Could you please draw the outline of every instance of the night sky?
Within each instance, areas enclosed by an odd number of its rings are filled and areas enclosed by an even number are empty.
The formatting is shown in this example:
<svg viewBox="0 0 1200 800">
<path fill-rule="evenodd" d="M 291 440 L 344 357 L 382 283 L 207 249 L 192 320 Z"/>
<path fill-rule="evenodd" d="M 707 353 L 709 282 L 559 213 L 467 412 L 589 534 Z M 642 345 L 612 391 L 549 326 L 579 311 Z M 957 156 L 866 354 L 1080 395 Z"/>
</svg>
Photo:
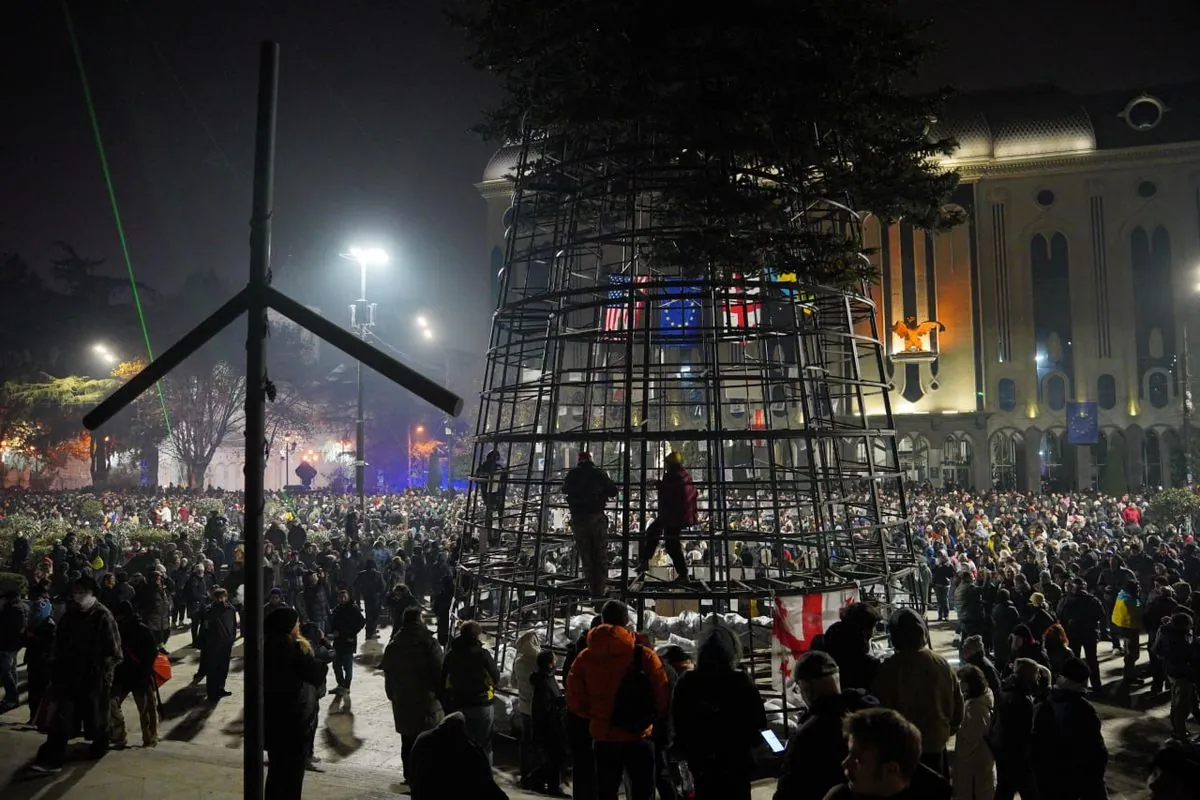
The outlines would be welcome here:
<svg viewBox="0 0 1200 800">
<path fill-rule="evenodd" d="M 386 273 L 373 277 L 370 295 L 392 314 L 429 310 L 452 347 L 478 353 L 485 343 L 488 307 L 483 203 L 474 187 L 493 148 L 468 130 L 495 95 L 493 85 L 463 62 L 466 44 L 443 20 L 436 0 L 192 0 L 75 0 L 72 7 L 137 275 L 151 285 L 171 292 L 189 272 L 211 269 L 234 285 L 245 279 L 250 201 L 257 43 L 271 37 L 283 45 L 274 239 L 275 284 L 342 323 L 355 283 L 354 268 L 336 256 L 353 241 L 381 243 L 395 255 Z M 68 241 L 84 254 L 107 258 L 109 269 L 123 271 L 120 248 L 59 1 L 5 0 L 0 11 L 0 187 L 0 252 L 17 252 L 41 266 L 55 255 L 54 239 Z M 1079 92 L 1200 79 L 1194 37 L 1200 30 L 1200 5 L 1191 0 L 1011 0 L 1004 2 L 913 0 L 913 13 L 940 16 L 934 32 L 941 45 L 921 80 L 928 84 L 953 84 L 964 90 L 1053 82 Z M 198 319 L 208 308 L 183 308 L 182 315 Z"/>
</svg>

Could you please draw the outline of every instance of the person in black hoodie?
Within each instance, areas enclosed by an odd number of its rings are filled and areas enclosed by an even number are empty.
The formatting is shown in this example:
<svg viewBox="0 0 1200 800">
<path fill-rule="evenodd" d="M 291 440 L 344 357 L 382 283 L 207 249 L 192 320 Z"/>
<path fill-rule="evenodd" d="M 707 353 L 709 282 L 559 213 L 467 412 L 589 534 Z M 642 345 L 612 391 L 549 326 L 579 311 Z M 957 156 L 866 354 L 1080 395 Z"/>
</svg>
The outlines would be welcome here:
<svg viewBox="0 0 1200 800">
<path fill-rule="evenodd" d="M 1013 674 L 1004 681 L 1002 694 L 997 700 L 992 722 L 986 737 L 995 759 L 997 775 L 995 798 L 999 800 L 1012 800 L 1017 793 L 1024 799 L 1036 800 L 1040 797 L 1033 762 L 1033 728 L 1036 708 L 1034 697 L 1037 690 L 1038 664 L 1030 659 L 1019 658 L 1014 661 Z"/>
<path fill-rule="evenodd" d="M 155 747 L 158 741 L 156 692 L 153 682 L 153 666 L 158 653 L 158 643 L 155 634 L 136 616 L 130 603 L 121 600 L 112 611 L 117 622 L 124 658 L 114 671 L 113 685 L 110 697 L 110 746 L 120 750 L 127 746 L 127 736 L 122 704 L 128 695 L 133 695 L 141 727 L 143 747 Z"/>
<path fill-rule="evenodd" d="M 0 603 L 0 677 L 4 690 L 4 696 L 0 704 L 0 714 L 17 707 L 20 701 L 17 679 L 17 656 L 22 644 L 23 633 L 26 626 L 26 610 L 16 589 L 10 589 L 5 591 Z"/>
<path fill-rule="evenodd" d="M 443 661 L 443 684 L 445 692 L 442 705 L 448 710 L 462 711 L 468 733 L 484 752 L 490 763 L 492 756 L 493 708 L 494 690 L 499 682 L 499 672 L 491 653 L 484 648 L 480 639 L 483 630 L 477 621 L 469 620 L 462 623 L 459 635 L 453 639 Z"/>
<path fill-rule="evenodd" d="M 301 797 L 305 769 L 308 738 L 318 712 L 317 704 L 318 690 L 325 685 L 326 667 L 314 658 L 312 645 L 300 635 L 298 615 L 294 609 L 282 607 L 271 612 L 263 621 L 263 702 L 265 745 L 269 758 L 265 789 L 265 797 L 293 800 Z"/>
<path fill-rule="evenodd" d="M 842 689 L 839 664 L 827 653 L 813 650 L 802 655 L 793 666 L 792 675 L 807 708 L 800 718 L 783 754 L 774 800 L 820 800 L 843 780 L 842 764 L 847 755 L 843 726 L 845 718 L 853 712 L 878 706 L 878 700 L 862 689 Z"/>
<path fill-rule="evenodd" d="M 988 687 L 992 692 L 994 698 L 999 696 L 1001 689 L 1001 679 L 1000 674 L 994 663 L 986 656 L 982 636 L 975 635 L 967 638 L 964 642 L 961 654 L 962 663 L 972 665 L 978 668 L 983 674 Z"/>
<path fill-rule="evenodd" d="M 820 643 L 814 640 L 813 649 L 823 650 L 831 655 L 838 665 L 840 685 L 845 689 L 858 689 L 869 690 L 879 671 L 880 661 L 871 654 L 871 639 L 882 615 L 872 603 L 853 603 L 842 610 L 839 621 L 833 623 L 819 639 Z"/>
<path fill-rule="evenodd" d="M 423 732 L 416 740 L 410 758 L 412 769 L 405 777 L 413 800 L 504 800 L 508 796 L 495 782 L 489 760 L 469 733 L 467 722 L 460 711 L 449 714 L 433 729 Z"/>
<path fill-rule="evenodd" d="M 1101 721 L 1096 711 L 1084 696 L 1089 678 L 1087 665 L 1072 657 L 1065 664 L 1046 700 L 1041 703 L 1034 718 L 1032 752 L 1038 790 L 1043 798 L 1058 800 L 1107 800 L 1108 796 L 1105 780 L 1108 753 L 1101 731 Z"/>
<path fill-rule="evenodd" d="M 374 560 L 368 559 L 365 563 L 365 567 L 358 575 L 354 582 L 354 592 L 356 596 L 362 598 L 365 609 L 366 639 L 378 639 L 377 629 L 381 602 L 388 591 L 382 574 L 377 569 Z"/>
<path fill-rule="evenodd" d="M 538 654 L 536 671 L 529 678 L 534 688 L 531 706 L 532 738 L 540 757 L 540 763 L 530 776 L 530 782 L 535 791 L 557 797 L 567 797 L 561 786 L 567 755 L 565 743 L 565 724 L 566 704 L 555 674 L 555 657 L 551 650 L 543 650 Z"/>
<path fill-rule="evenodd" d="M 349 694 L 353 676 L 354 658 L 358 645 L 357 636 L 365 624 L 363 615 L 356 604 L 352 602 L 349 590 L 343 588 L 338 591 L 338 604 L 330 615 L 329 627 L 334 651 L 333 668 L 338 694 Z"/>
<path fill-rule="evenodd" d="M 206 680 L 206 692 L 208 700 L 214 703 L 233 694 L 225 689 L 225 682 L 228 675 L 233 646 L 237 636 L 238 624 L 236 612 L 230 603 L 227 590 L 218 586 L 212 591 L 213 602 L 204 614 L 202 638 L 201 669 Z"/>
<path fill-rule="evenodd" d="M 1007 671 L 1010 662 L 1012 658 L 1010 637 L 1014 629 L 1020 622 L 1020 614 L 1015 605 L 1011 600 L 1009 590 L 1005 588 L 997 590 L 996 602 L 992 612 L 992 640 L 995 663 L 1002 673 Z"/>
<path fill-rule="evenodd" d="M 1020 623 L 1012 631 L 1010 638 L 1011 661 L 1005 674 L 1010 674 L 1012 670 L 1012 664 L 1019 659 L 1028 659 L 1050 670 L 1050 663 L 1044 647 L 1040 641 L 1034 638 L 1032 632 L 1026 624 Z"/>
<path fill-rule="evenodd" d="M 736 634 L 724 624 L 718 624 L 709 630 L 698 647 L 696 668 L 680 677 L 675 689 L 671 712 L 676 745 L 689 767 L 694 779 L 696 800 L 749 800 L 754 761 L 753 754 L 761 742 L 761 733 L 767 725 L 763 701 L 751 678 L 740 667 L 740 646 Z"/>
<path fill-rule="evenodd" d="M 572 763 L 572 795 L 575 800 L 594 800 L 597 792 L 595 765 L 593 754 L 593 743 L 589 727 L 589 720 L 573 713 L 567 708 L 567 737 Z M 573 653 L 570 647 L 563 665 L 562 678 L 565 683 L 572 665 L 578 654 L 586 650 L 588 632 L 584 632 L 574 644 Z M 602 617 L 596 614 L 590 622 L 589 632 L 602 624 Z"/>
</svg>

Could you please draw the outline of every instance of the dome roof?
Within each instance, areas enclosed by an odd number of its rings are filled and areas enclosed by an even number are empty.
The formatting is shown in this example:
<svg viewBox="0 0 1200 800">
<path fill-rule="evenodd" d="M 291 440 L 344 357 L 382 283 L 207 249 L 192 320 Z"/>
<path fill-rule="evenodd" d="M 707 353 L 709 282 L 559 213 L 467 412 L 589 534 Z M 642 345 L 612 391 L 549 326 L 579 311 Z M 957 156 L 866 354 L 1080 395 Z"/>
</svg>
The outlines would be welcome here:
<svg viewBox="0 0 1200 800">
<path fill-rule="evenodd" d="M 486 182 L 500 180 L 511 180 L 517 168 L 521 154 L 521 144 L 510 143 L 503 146 L 495 152 L 489 160 L 483 172 L 482 181 Z"/>
<path fill-rule="evenodd" d="M 951 158 L 955 160 L 1017 158 L 1081 152 L 1096 149 L 1096 134 L 1090 118 L 1079 99 L 1053 87 L 1029 87 L 1010 91 L 961 96 L 948 103 L 945 116 L 932 126 L 931 134 L 954 137 L 960 145 Z"/>
</svg>

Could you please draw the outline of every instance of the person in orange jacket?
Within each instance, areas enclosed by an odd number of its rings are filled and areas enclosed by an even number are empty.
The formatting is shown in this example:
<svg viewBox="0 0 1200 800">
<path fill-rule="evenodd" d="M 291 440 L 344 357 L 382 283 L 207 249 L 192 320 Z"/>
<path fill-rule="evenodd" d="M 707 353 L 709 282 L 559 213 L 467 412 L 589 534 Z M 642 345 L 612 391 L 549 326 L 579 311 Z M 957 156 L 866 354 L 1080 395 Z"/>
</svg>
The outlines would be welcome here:
<svg viewBox="0 0 1200 800">
<path fill-rule="evenodd" d="M 635 644 L 635 634 L 629 630 L 629 611 L 625 604 L 616 600 L 608 600 L 601 610 L 602 623 L 588 634 L 587 648 L 581 652 L 572 664 L 567 681 L 567 704 L 572 713 L 589 720 L 596 770 L 597 800 L 616 800 L 624 772 L 629 776 L 631 792 L 627 800 L 653 800 L 655 790 L 653 730 L 653 719 L 663 719 L 669 707 L 668 676 L 654 650 Z M 623 683 L 636 669 L 645 674 L 645 682 L 653 697 L 654 708 L 617 708 L 617 698 Z"/>
</svg>

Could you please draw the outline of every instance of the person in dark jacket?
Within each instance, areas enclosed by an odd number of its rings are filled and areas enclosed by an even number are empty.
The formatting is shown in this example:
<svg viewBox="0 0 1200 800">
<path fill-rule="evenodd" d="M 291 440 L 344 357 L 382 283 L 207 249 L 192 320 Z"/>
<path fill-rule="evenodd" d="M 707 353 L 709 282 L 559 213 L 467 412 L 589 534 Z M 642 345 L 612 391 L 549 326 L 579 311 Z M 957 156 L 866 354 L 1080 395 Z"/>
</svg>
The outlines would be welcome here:
<svg viewBox="0 0 1200 800">
<path fill-rule="evenodd" d="M 1021 622 L 1013 629 L 1010 638 L 1011 662 L 1006 674 L 1011 673 L 1011 663 L 1023 658 L 1031 660 L 1049 669 L 1050 663 L 1044 647 L 1040 641 L 1036 640 L 1028 626 Z"/>
<path fill-rule="evenodd" d="M 1047 629 L 1057 621 L 1055 616 L 1046 606 L 1045 596 L 1038 592 L 1033 592 L 1025 609 L 1022 620 L 1028 627 L 1034 639 L 1041 641 Z"/>
<path fill-rule="evenodd" d="M 4 689 L 4 696 L 0 704 L 0 714 L 19 706 L 19 694 L 17 680 L 17 663 L 18 653 L 22 646 L 27 619 L 26 609 L 16 589 L 8 589 L 0 600 L 0 681 Z"/>
<path fill-rule="evenodd" d="M 1176 612 L 1169 620 L 1164 622 L 1152 648 L 1161 665 L 1163 672 L 1171 685 L 1170 721 L 1174 738 L 1188 742 L 1187 720 L 1194 707 L 1197 677 L 1200 677 L 1200 649 L 1192 636 L 1193 620 L 1187 612 Z"/>
<path fill-rule="evenodd" d="M 813 649 L 823 650 L 833 657 L 839 669 L 839 682 L 843 689 L 858 689 L 869 690 L 878 673 L 881 662 L 871 652 L 871 639 L 882 615 L 873 603 L 851 603 L 840 612 L 840 619 L 829 626 L 823 635 L 814 640 Z"/>
<path fill-rule="evenodd" d="M 50 609 L 47 584 L 43 581 L 30 589 L 30 610 L 24 635 L 24 662 L 26 666 L 29 713 L 29 723 L 33 724 L 38 707 L 49 685 L 56 633 L 56 624 Z"/>
<path fill-rule="evenodd" d="M 589 452 L 581 451 L 578 455 L 578 464 L 564 476 L 563 490 L 570 512 L 569 523 L 586 582 L 593 598 L 605 597 L 608 575 L 607 537 L 608 523 L 605 508 L 609 499 L 618 496 L 617 486 L 605 472 L 595 465 Z"/>
<path fill-rule="evenodd" d="M 680 677 L 672 701 L 672 719 L 676 746 L 689 766 L 694 779 L 696 800 L 749 800 L 751 779 L 754 766 L 753 752 L 761 742 L 761 733 L 767 726 L 763 701 L 751 678 L 740 667 L 740 645 L 734 632 L 722 623 L 710 629 L 699 645 L 695 669 Z"/>
<path fill-rule="evenodd" d="M 468 733 L 484 752 L 490 762 L 492 757 L 493 707 L 494 690 L 499 682 L 499 672 L 491 653 L 483 647 L 480 637 L 482 630 L 478 622 L 468 619 L 462 623 L 459 635 L 452 641 L 443 661 L 443 704 L 448 710 L 461 711 L 466 723 Z"/>
<path fill-rule="evenodd" d="M 367 559 L 365 563 L 365 568 L 359 573 L 354 582 L 354 591 L 356 596 L 362 598 L 365 610 L 366 639 L 378 639 L 377 629 L 381 603 L 387 592 L 387 588 L 382 574 L 378 570 L 373 559 Z"/>
<path fill-rule="evenodd" d="M 27 563 L 30 553 L 30 542 L 23 532 L 18 532 L 12 543 L 12 549 L 10 561 L 10 571 L 15 574 L 24 575 Z"/>
<path fill-rule="evenodd" d="M 996 603 L 992 613 L 992 651 L 995 657 L 995 663 L 1002 673 L 1006 672 L 1012 657 L 1010 638 L 1013 630 L 1021 621 L 1019 611 L 1011 600 L 1009 591 L 1005 587 L 997 590 Z"/>
<path fill-rule="evenodd" d="M 891 709 L 875 708 L 854 712 L 847 717 L 844 724 L 848 755 L 843 765 L 846 782 L 837 786 L 826 795 L 825 800 L 857 800 L 864 797 L 889 798 L 893 800 L 951 800 L 952 790 L 948 781 L 921 761 L 920 754 L 923 746 L 920 731 L 899 713 Z"/>
<path fill-rule="evenodd" d="M 407 778 L 412 800 L 504 800 L 508 796 L 495 782 L 488 757 L 469 733 L 467 721 L 461 712 L 454 712 L 446 716 L 436 727 L 421 734 L 417 739 L 410 757 L 412 769 Z"/>
<path fill-rule="evenodd" d="M 342 587 L 338 593 L 338 604 L 331 613 L 329 621 L 329 637 L 332 641 L 334 650 L 333 670 L 339 694 L 349 694 L 351 687 L 355 656 L 358 646 L 357 636 L 365 624 L 363 615 L 356 604 L 352 602 L 349 590 Z"/>
<path fill-rule="evenodd" d="M 442 717 L 442 709 L 438 700 L 442 685 L 443 650 L 421 622 L 420 608 L 410 606 L 397 622 L 396 629 L 384 652 L 381 668 L 384 674 L 386 695 L 391 703 L 396 733 L 401 735 L 401 755 L 405 778 L 411 785 L 411 752 L 418 737 L 435 726 Z"/>
<path fill-rule="evenodd" d="M 1146 605 L 1143 614 L 1143 627 L 1147 634 L 1147 644 L 1151 681 L 1151 694 L 1156 695 L 1162 692 L 1166 676 L 1160 660 L 1155 652 L 1154 645 L 1163 623 L 1171 618 L 1179 606 L 1174 590 L 1166 584 L 1165 578 L 1155 578 L 1156 586 L 1152 593 L 1153 598 Z"/>
<path fill-rule="evenodd" d="M 163 573 L 154 568 L 150 573 L 137 598 L 137 608 L 141 619 L 154 635 L 157 644 L 162 645 L 169 639 L 171 628 L 171 594 L 165 584 Z"/>
<path fill-rule="evenodd" d="M 562 780 L 567 758 L 565 721 L 566 703 L 555 674 L 555 657 L 551 650 L 542 650 L 537 657 L 537 668 L 530 677 L 530 682 L 533 686 L 533 697 L 531 705 L 532 740 L 539 753 L 539 763 L 531 775 L 530 782 L 535 791 L 557 797 L 567 797 L 562 790 Z"/>
<path fill-rule="evenodd" d="M 949 597 L 951 582 L 955 576 L 955 571 L 944 550 L 938 556 L 936 561 L 931 570 L 933 585 L 937 606 L 937 621 L 947 621 L 949 617 L 950 606 Z"/>
<path fill-rule="evenodd" d="M 683 465 L 680 452 L 671 452 L 665 459 L 663 478 L 657 482 L 658 498 L 658 516 L 646 529 L 640 551 L 640 572 L 646 572 L 661 539 L 676 571 L 678 580 L 687 581 L 688 569 L 680 538 L 681 531 L 696 524 L 698 511 L 698 494 L 691 477 Z"/>
<path fill-rule="evenodd" d="M 878 706 L 878 701 L 862 689 L 841 689 L 839 665 L 829 654 L 821 651 L 809 651 L 796 661 L 791 674 L 807 707 L 800 718 L 783 754 L 774 800 L 820 800 L 843 780 L 842 765 L 847 756 L 843 725 L 845 718 L 855 711 Z"/>
<path fill-rule="evenodd" d="M 1072 658 L 1063 665 L 1062 671 L 1048 697 L 1038 708 L 1033 725 L 1032 750 L 1037 788 L 1043 798 L 1058 800 L 1108 800 L 1105 777 L 1108 754 L 1101 731 L 1101 721 L 1096 711 L 1084 696 L 1089 678 L 1087 666 L 1080 660 Z"/>
<path fill-rule="evenodd" d="M 1099 599 L 1088 591 L 1083 580 L 1079 578 L 1073 578 L 1067 586 L 1067 593 L 1061 601 L 1058 611 L 1060 621 L 1067 633 L 1072 654 L 1077 658 L 1082 657 L 1089 668 L 1092 689 L 1098 691 L 1102 688 L 1097 653 L 1097 645 L 1102 630 L 1107 630 L 1107 620 L 1103 605 Z"/>
<path fill-rule="evenodd" d="M 573 800 L 595 800 L 597 793 L 597 781 L 595 763 L 593 756 L 593 741 L 590 731 L 590 723 L 587 718 L 572 712 L 568 706 L 567 715 L 567 738 L 572 760 L 572 792 Z M 587 649 L 588 633 L 602 624 L 603 618 L 597 614 L 591 621 L 589 631 L 582 634 L 564 659 L 562 678 L 564 685 L 568 678 L 571 668 L 578 655 Z"/>
<path fill-rule="evenodd" d="M 306 621 L 310 621 L 317 625 L 323 632 L 328 630 L 328 619 L 330 611 L 328 588 L 322 580 L 320 571 L 309 572 L 307 579 L 307 584 L 304 589 L 304 612 Z"/>
<path fill-rule="evenodd" d="M 1035 714 L 1034 696 L 1037 690 L 1038 664 L 1030 659 L 1018 658 L 1014 663 L 1013 673 L 1004 683 L 1004 688 L 996 703 L 993 722 L 988 734 L 988 742 L 996 762 L 997 778 L 995 798 L 999 800 L 1013 800 L 1014 794 L 1018 792 L 1023 800 L 1040 800 L 1033 762 L 1033 729 Z"/>
<path fill-rule="evenodd" d="M 323 690 L 326 679 L 326 667 L 315 659 L 311 645 L 299 632 L 299 618 L 296 610 L 284 606 L 270 613 L 263 621 L 263 703 L 265 746 L 269 759 L 265 789 L 265 797 L 293 800 L 301 797 L 306 763 L 307 739 L 316 719 L 318 688 Z"/>
<path fill-rule="evenodd" d="M 964 642 L 961 655 L 963 665 L 969 664 L 978 668 L 983 674 L 988 687 L 993 692 L 993 698 L 999 697 L 1001 690 L 1001 677 L 996 665 L 986 656 L 982 636 L 975 635 L 967 638 Z"/>
<path fill-rule="evenodd" d="M 115 669 L 110 705 L 110 730 L 111 746 L 120 750 L 127 745 L 127 734 L 122 705 L 127 696 L 133 696 L 141 727 L 143 747 L 155 747 L 158 742 L 158 717 L 155 687 L 153 681 L 153 666 L 158 653 L 158 643 L 155 634 L 137 617 L 131 604 L 122 601 L 113 609 L 123 649 L 123 659 Z"/>
<path fill-rule="evenodd" d="M 403 583 L 396 583 L 388 593 L 386 601 L 393 628 L 398 629 L 404 616 L 405 611 L 411 607 L 419 607 L 419 603 L 409 587 Z"/>
<path fill-rule="evenodd" d="M 225 689 L 234 643 L 237 637 L 238 625 L 237 615 L 229 600 L 228 592 L 222 586 L 212 590 L 213 601 L 205 613 L 203 620 L 201 666 L 206 683 L 206 694 L 209 701 L 214 703 L 233 694 Z"/>
<path fill-rule="evenodd" d="M 453 575 L 447 575 L 442 578 L 433 600 L 433 609 L 437 624 L 437 640 L 443 647 L 448 643 L 450 626 L 449 621 L 456 595 L 455 581 Z"/>
</svg>

